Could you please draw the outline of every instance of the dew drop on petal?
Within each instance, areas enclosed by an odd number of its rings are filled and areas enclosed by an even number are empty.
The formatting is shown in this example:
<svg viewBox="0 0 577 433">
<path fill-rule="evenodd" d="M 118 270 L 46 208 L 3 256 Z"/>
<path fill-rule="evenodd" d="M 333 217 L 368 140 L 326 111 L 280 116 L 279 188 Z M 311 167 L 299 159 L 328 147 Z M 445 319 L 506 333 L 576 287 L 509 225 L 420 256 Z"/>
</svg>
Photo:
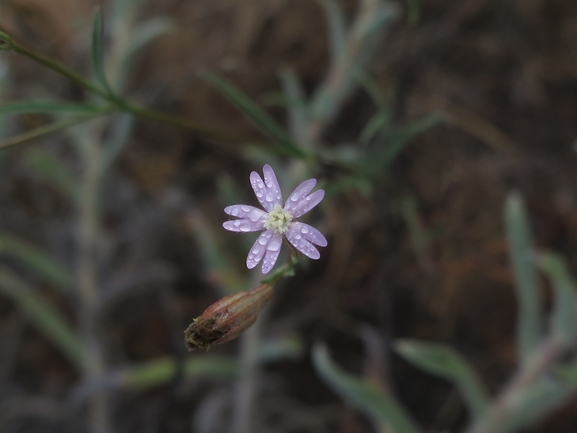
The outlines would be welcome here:
<svg viewBox="0 0 577 433">
<path fill-rule="evenodd" d="M 250 230 L 250 226 L 247 224 L 245 223 L 240 226 L 240 231 L 245 232 L 249 232 Z"/>
<path fill-rule="evenodd" d="M 241 223 L 240 220 L 237 220 L 233 222 L 233 224 L 235 227 L 239 227 Z"/>
<path fill-rule="evenodd" d="M 251 207 L 246 205 L 242 205 L 241 208 L 242 211 L 246 213 L 250 211 L 251 209 Z"/>
<path fill-rule="evenodd" d="M 259 237 L 258 242 L 259 244 L 264 246 L 265 245 L 267 244 L 268 240 L 268 239 L 261 237 Z"/>
<path fill-rule="evenodd" d="M 261 214 L 257 209 L 254 209 L 248 213 L 248 217 L 251 221 L 255 222 L 260 218 Z"/>
<path fill-rule="evenodd" d="M 268 191 L 266 194 L 265 199 L 268 202 L 273 202 L 274 198 L 274 195 L 272 191 Z"/>
<path fill-rule="evenodd" d="M 290 200 L 293 202 L 297 202 L 299 199 L 298 195 L 296 194 L 294 194 L 290 196 Z"/>
<path fill-rule="evenodd" d="M 251 253 L 255 255 L 256 255 L 260 252 L 260 248 L 259 246 L 255 246 L 252 250 Z"/>
<path fill-rule="evenodd" d="M 308 226 L 304 225 L 303 225 L 301 229 L 301 233 L 303 234 L 307 234 L 309 231 L 309 230 Z"/>
<path fill-rule="evenodd" d="M 264 193 L 263 192 L 262 190 L 257 190 L 256 195 L 258 198 L 262 198 Z"/>
<path fill-rule="evenodd" d="M 273 238 L 270 242 L 268 246 L 267 245 L 267 250 L 272 251 L 277 251 L 280 249 L 281 245 L 281 241 L 276 238 Z"/>
</svg>

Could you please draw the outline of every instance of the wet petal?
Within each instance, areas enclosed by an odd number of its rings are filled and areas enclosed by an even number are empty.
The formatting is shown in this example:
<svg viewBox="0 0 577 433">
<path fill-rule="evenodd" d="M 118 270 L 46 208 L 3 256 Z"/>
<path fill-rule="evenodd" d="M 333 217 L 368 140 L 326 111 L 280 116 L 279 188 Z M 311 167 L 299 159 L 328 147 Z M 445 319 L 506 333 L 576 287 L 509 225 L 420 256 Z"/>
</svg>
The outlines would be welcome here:
<svg viewBox="0 0 577 433">
<path fill-rule="evenodd" d="M 290 211 L 291 213 L 300 202 L 302 200 L 310 193 L 316 184 L 316 179 L 309 179 L 309 180 L 302 182 L 289 196 L 286 201 L 284 209 Z"/>
<path fill-rule="evenodd" d="M 307 196 L 299 201 L 291 212 L 293 218 L 297 218 L 304 214 L 312 209 L 321 202 L 325 194 L 324 190 L 318 190 L 313 193 Z"/>
<path fill-rule="evenodd" d="M 223 227 L 227 230 L 235 232 L 251 232 L 263 230 L 264 226 L 264 221 L 259 220 L 257 221 L 252 221 L 249 219 L 239 219 L 232 221 L 227 221 L 223 223 Z"/>
<path fill-rule="evenodd" d="M 320 258 L 320 254 L 318 250 L 301 234 L 293 224 L 290 224 L 288 230 L 284 233 L 289 242 L 299 251 L 308 257 L 315 260 Z"/>
<path fill-rule="evenodd" d="M 270 230 L 266 230 L 259 236 L 251 248 L 247 257 L 246 264 L 248 269 L 252 269 L 257 266 L 262 259 L 267 250 L 267 248 L 270 242 L 274 232 Z"/>
<path fill-rule="evenodd" d="M 255 207 L 247 205 L 233 205 L 225 208 L 224 212 L 229 215 L 243 219 L 248 219 L 254 222 L 261 220 L 264 222 L 266 218 L 267 213 L 264 211 Z"/>
<path fill-rule="evenodd" d="M 318 230 L 311 226 L 307 224 L 299 222 L 291 222 L 289 226 L 288 230 L 292 231 L 301 235 L 303 238 L 312 243 L 318 245 L 322 247 L 326 247 L 328 243 L 325 237 Z"/>
<path fill-rule="evenodd" d="M 266 274 L 272 269 L 276 262 L 280 253 L 282 244 L 282 236 L 279 232 L 274 232 L 266 248 L 266 252 L 264 256 L 262 268 L 262 273 Z"/>
<path fill-rule="evenodd" d="M 263 168 L 265 182 L 256 171 L 251 172 L 250 179 L 251 185 L 258 200 L 265 210 L 270 212 L 273 208 L 275 204 L 281 204 L 282 199 L 279 185 L 273 170 L 270 166 L 266 165 Z"/>
</svg>

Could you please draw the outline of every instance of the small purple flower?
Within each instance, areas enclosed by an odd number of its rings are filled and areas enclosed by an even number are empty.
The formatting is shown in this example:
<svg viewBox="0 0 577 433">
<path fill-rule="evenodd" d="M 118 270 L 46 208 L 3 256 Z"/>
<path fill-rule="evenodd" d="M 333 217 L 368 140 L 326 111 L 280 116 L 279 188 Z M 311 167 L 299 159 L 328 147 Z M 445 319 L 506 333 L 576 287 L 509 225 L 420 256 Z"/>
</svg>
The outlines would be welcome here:
<svg viewBox="0 0 577 433">
<path fill-rule="evenodd" d="M 314 208 L 324 197 L 324 190 L 318 190 L 309 194 L 316 184 L 316 179 L 310 179 L 303 182 L 290 194 L 283 208 L 281 191 L 273 169 L 268 165 L 263 166 L 264 182 L 258 173 L 253 171 L 250 176 L 251 185 L 264 211 L 252 206 L 242 204 L 225 207 L 224 212 L 239 219 L 224 222 L 223 227 L 229 231 L 240 232 L 251 232 L 263 230 L 248 254 L 246 264 L 249 269 L 254 269 L 262 259 L 262 273 L 266 274 L 270 271 L 276 262 L 280 253 L 283 235 L 298 250 L 311 259 L 320 259 L 320 254 L 313 244 L 323 247 L 327 246 L 327 240 L 318 230 L 311 226 L 294 220 Z"/>
</svg>

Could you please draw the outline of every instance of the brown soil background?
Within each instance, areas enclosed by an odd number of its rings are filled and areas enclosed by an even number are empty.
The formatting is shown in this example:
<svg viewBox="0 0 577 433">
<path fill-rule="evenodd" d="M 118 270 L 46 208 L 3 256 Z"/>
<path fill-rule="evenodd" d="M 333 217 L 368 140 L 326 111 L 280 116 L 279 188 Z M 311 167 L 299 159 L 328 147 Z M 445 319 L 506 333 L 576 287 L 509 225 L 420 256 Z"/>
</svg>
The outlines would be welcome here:
<svg viewBox="0 0 577 433">
<path fill-rule="evenodd" d="M 274 321 L 263 330 L 272 336 L 298 332 L 308 349 L 315 340 L 327 340 L 335 359 L 350 372 L 361 372 L 365 351 L 356 327 L 370 323 L 386 346 L 395 338 L 416 338 L 446 343 L 458 349 L 478 370 L 492 393 L 499 391 L 515 367 L 514 335 L 516 304 L 503 230 L 502 213 L 505 196 L 518 189 L 528 204 L 537 245 L 561 252 L 577 272 L 577 2 L 565 0 L 433 0 L 424 2 L 420 21 L 414 25 L 401 18 L 369 68 L 384 92 L 396 97 L 399 119 L 416 119 L 430 113 L 441 113 L 449 121 L 416 138 L 396 162 L 379 201 L 369 201 L 353 192 L 339 197 L 321 210 L 329 243 L 320 261 L 302 271 L 282 289 L 274 306 Z M 149 265 L 161 267 L 170 277 L 113 305 L 106 320 L 111 365 L 142 361 L 169 354 L 184 354 L 181 331 L 218 296 L 206 281 L 197 246 L 181 216 L 175 215 L 167 197 L 188 197 L 215 227 L 224 219 L 221 202 L 215 198 L 216 179 L 227 173 L 249 198 L 248 172 L 261 169 L 233 152 L 171 126 L 139 121 L 104 191 L 105 225 L 110 236 L 137 250 Z M 129 88 L 157 109 L 179 115 L 211 127 L 262 140 L 262 136 L 224 98 L 197 76 L 200 68 L 219 71 L 257 101 L 280 88 L 278 72 L 289 64 L 310 90 L 323 76 L 328 61 L 325 19 L 318 3 L 307 0 L 214 0 L 210 1 L 150 0 L 142 10 L 142 18 L 165 15 L 175 23 L 174 30 L 155 41 L 139 60 Z M 300 360 L 276 362 L 265 368 L 255 410 L 255 433 L 273 431 L 370 432 L 370 424 L 356 411 L 346 407 L 315 375 L 307 351 Z M 47 403 L 65 398 L 79 378 L 50 342 L 22 319 L 10 301 L 0 298 L 0 338 L 5 356 L 0 364 L 1 402 Z M 2 228 L 73 262 L 69 244 L 74 221 L 69 203 L 25 168 L 26 151 L 42 142 L 12 149 L 4 154 L 0 199 Z M 89 62 L 86 35 L 97 1 L 1 0 L 0 25 L 23 44 L 87 72 Z M 208 380 L 189 384 L 175 383 L 144 392 L 120 391 L 113 394 L 117 432 L 148 431 L 191 432 L 190 417 L 208 394 L 229 389 L 227 382 Z M 389 384 L 426 431 L 457 431 L 466 423 L 466 408 L 448 384 L 417 371 L 386 350 L 377 357 Z M 8 53 L 13 85 L 7 92 L 10 99 L 50 94 L 63 98 L 78 98 L 78 89 L 27 60 Z M 388 205 L 404 194 L 415 198 L 422 226 L 438 234 L 424 257 L 415 257 L 405 223 Z M 354 96 L 326 135 L 330 141 L 353 140 L 372 112 L 365 95 Z M 32 410 L 30 418 L 17 432 L 84 431 L 79 416 L 42 416 Z M 576 399 L 529 430 L 550 433 L 573 431 L 577 428 Z M 232 342 L 214 349 L 214 353 L 234 355 L 238 343 Z M 36 125 L 38 118 L 22 118 L 15 131 Z M 356 1 L 341 2 L 350 17 L 355 11 Z M 274 430 L 274 425 L 294 425 L 294 429 Z M 71 317 L 74 309 L 57 297 Z M 283 122 L 283 110 L 270 109 Z M 65 141 L 62 135 L 43 141 Z"/>
</svg>

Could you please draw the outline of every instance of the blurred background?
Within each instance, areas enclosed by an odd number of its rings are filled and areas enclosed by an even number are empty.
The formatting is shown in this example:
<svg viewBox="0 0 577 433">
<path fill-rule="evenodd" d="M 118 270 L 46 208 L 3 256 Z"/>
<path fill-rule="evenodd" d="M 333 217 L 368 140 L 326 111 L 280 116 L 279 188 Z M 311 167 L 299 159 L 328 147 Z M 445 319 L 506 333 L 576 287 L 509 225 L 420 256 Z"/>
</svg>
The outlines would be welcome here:
<svg viewBox="0 0 577 433">
<path fill-rule="evenodd" d="M 104 70 L 114 91 L 130 101 L 193 124 L 117 112 L 14 144 L 0 152 L 0 432 L 254 432 L 373 432 L 374 426 L 368 416 L 339 397 L 314 369 L 310 348 L 323 342 L 340 368 L 396 395 L 424 432 L 461 431 L 467 424 L 467 407 L 450 383 L 420 371 L 396 355 L 392 344 L 398 337 L 433 341 L 453 346 L 475 367 L 492 396 L 500 390 L 516 368 L 515 333 L 517 306 L 503 220 L 505 197 L 516 190 L 525 198 L 536 244 L 563 253 L 575 273 L 577 254 L 577 3 L 565 0 L 401 0 L 376 6 L 371 1 L 249 0 L 82 0 L 1 0 L 0 28 L 25 48 L 55 59 L 87 77 L 94 76 L 93 18 L 97 7 L 102 8 Z M 319 261 L 303 261 L 292 278 L 282 280 L 256 326 L 240 338 L 207 352 L 186 352 L 182 331 L 219 297 L 255 286 L 263 275 L 245 269 L 245 257 L 256 236 L 225 232 L 223 207 L 238 203 L 257 204 L 247 177 L 267 163 L 275 169 L 285 196 L 304 179 L 315 178 L 328 195 L 306 219 L 330 240 Z M 0 102 L 57 101 L 100 104 L 102 100 L 66 78 L 15 52 L 0 52 Z M 0 140 L 18 136 L 72 116 L 54 106 L 41 112 L 0 113 Z M 526 431 L 556 433 L 577 429 L 575 398 Z M 546 307 L 552 299 L 546 286 L 541 293 Z"/>
</svg>

